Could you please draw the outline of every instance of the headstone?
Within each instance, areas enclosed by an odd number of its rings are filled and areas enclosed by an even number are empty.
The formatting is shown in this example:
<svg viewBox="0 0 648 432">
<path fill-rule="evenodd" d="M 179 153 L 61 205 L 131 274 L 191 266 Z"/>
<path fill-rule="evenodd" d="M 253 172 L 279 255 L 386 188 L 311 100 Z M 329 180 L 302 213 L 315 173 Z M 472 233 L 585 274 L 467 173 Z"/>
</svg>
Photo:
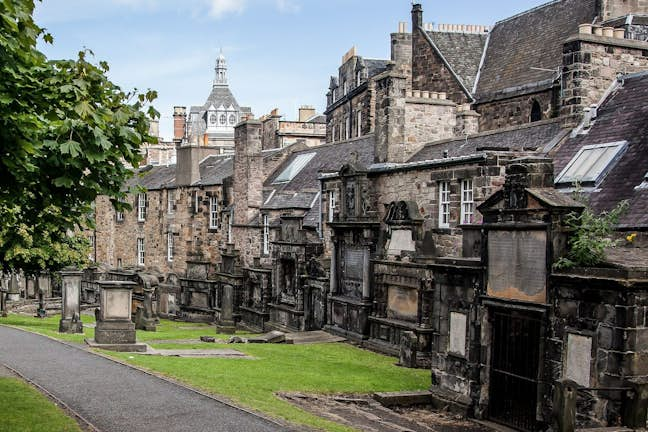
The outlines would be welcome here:
<svg viewBox="0 0 648 432">
<path fill-rule="evenodd" d="M 450 312 L 450 327 L 449 348 L 449 352 L 463 356 L 467 355 L 466 354 L 467 321 L 467 315 L 462 313 L 454 312 Z"/>
<path fill-rule="evenodd" d="M 153 309 L 152 297 L 155 289 L 145 285 L 143 289 L 144 298 L 143 305 L 137 308 L 135 325 L 136 323 L 136 329 L 147 331 L 156 331 L 156 318 Z"/>
<path fill-rule="evenodd" d="M 81 281 L 83 272 L 73 269 L 68 269 L 60 272 L 62 280 L 62 317 L 60 321 L 59 330 L 60 333 L 83 333 L 83 325 L 80 319 L 80 295 Z"/>
<path fill-rule="evenodd" d="M 20 301 L 20 291 L 18 281 L 18 277 L 16 272 L 12 272 L 10 278 L 7 296 L 7 301 Z"/>
<path fill-rule="evenodd" d="M 248 338 L 248 343 L 281 343 L 285 342 L 285 333 L 278 331 L 273 331 L 257 336 Z"/>
<path fill-rule="evenodd" d="M 38 280 L 37 280 L 39 288 L 43 291 L 43 294 L 45 298 L 51 298 L 52 296 L 52 285 L 50 275 L 46 273 L 43 273 L 38 276 Z"/>
<path fill-rule="evenodd" d="M 217 333 L 228 334 L 234 334 L 236 331 L 236 325 L 233 319 L 233 304 L 234 298 L 233 287 L 230 285 L 224 285 L 222 291 L 222 300 L 220 318 L 217 327 Z"/>
<path fill-rule="evenodd" d="M 8 317 L 7 316 L 6 295 L 7 291 L 4 287 L 5 286 L 0 286 L 0 316 L 4 317 Z"/>
<path fill-rule="evenodd" d="M 399 356 L 399 364 L 404 367 L 411 368 L 417 368 L 418 337 L 413 333 L 415 332 L 407 331 L 402 333 L 401 340 Z"/>
<path fill-rule="evenodd" d="M 590 337 L 569 333 L 567 339 L 567 351 L 566 360 L 563 377 L 566 379 L 572 380 L 581 386 L 590 387 L 590 365 L 592 357 L 592 338 Z"/>
<path fill-rule="evenodd" d="M 135 325 L 131 320 L 132 291 L 136 283 L 129 281 L 99 281 L 100 293 L 100 307 L 95 332 L 95 340 L 85 340 L 92 347 L 104 348 L 112 350 L 125 352 L 130 351 L 141 352 L 146 350 L 146 345 L 136 343 L 136 334 Z"/>
<path fill-rule="evenodd" d="M 46 316 L 45 304 L 44 297 L 44 292 L 42 288 L 40 286 L 40 278 L 36 278 L 35 281 L 35 288 L 38 296 L 39 304 L 37 310 L 36 317 L 41 318 L 45 318 Z"/>
<path fill-rule="evenodd" d="M 552 414 L 553 420 L 553 429 L 557 432 L 574 432 L 576 423 L 576 405 L 578 384 L 570 380 L 555 381 L 554 393 L 553 410 Z"/>
</svg>

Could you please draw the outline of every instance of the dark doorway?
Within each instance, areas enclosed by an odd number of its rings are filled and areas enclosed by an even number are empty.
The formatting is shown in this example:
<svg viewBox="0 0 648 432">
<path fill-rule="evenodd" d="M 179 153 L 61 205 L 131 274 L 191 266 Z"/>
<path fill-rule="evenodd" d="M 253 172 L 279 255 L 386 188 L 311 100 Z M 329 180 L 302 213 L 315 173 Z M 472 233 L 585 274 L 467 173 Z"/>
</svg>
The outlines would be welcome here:
<svg viewBox="0 0 648 432">
<path fill-rule="evenodd" d="M 489 415 L 492 420 L 520 430 L 532 432 L 537 429 L 536 413 L 537 407 L 539 376 L 539 361 L 541 346 L 541 324 L 539 314 L 499 309 L 492 311 L 492 356 L 490 379 L 490 388 Z"/>
<path fill-rule="evenodd" d="M 542 120 L 542 110 L 540 104 L 537 100 L 533 100 L 531 111 L 530 120 L 530 122 L 536 122 Z"/>
</svg>

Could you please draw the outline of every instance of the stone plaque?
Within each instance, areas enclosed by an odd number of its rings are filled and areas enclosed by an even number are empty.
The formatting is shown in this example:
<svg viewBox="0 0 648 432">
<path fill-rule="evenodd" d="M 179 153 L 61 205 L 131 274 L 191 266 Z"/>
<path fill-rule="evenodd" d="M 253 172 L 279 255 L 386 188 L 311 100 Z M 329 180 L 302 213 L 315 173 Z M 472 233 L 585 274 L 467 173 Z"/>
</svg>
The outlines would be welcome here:
<svg viewBox="0 0 648 432">
<path fill-rule="evenodd" d="M 201 292 L 197 292 L 193 291 L 195 292 L 191 292 L 191 297 L 190 306 L 192 307 L 203 308 L 207 308 L 209 307 L 208 296 L 206 293 Z"/>
<path fill-rule="evenodd" d="M 394 286 L 390 286 L 388 289 L 388 318 L 401 318 L 416 321 L 418 314 L 418 297 L 417 290 Z"/>
<path fill-rule="evenodd" d="M 467 315 L 462 313 L 454 312 L 450 312 L 450 325 L 449 348 L 448 347 L 449 352 L 463 356 L 467 355 L 466 354 L 467 319 Z"/>
<path fill-rule="evenodd" d="M 590 387 L 590 369 L 592 357 L 592 338 L 575 334 L 568 334 L 567 343 L 567 350 L 564 368 L 564 378 L 573 380 L 580 385 L 586 387 Z"/>
<path fill-rule="evenodd" d="M 364 259 L 364 249 L 347 249 L 345 255 L 345 278 L 348 278 L 358 280 L 362 280 L 363 275 Z"/>
<path fill-rule="evenodd" d="M 125 290 L 118 290 L 104 289 L 101 293 L 105 296 L 105 300 L 102 305 L 105 305 L 104 319 L 111 320 L 130 320 L 131 316 L 131 296 L 129 291 Z"/>
<path fill-rule="evenodd" d="M 542 303 L 546 303 L 546 277 L 547 255 L 546 251 L 547 241 L 545 231 L 490 231 L 488 235 L 488 281 L 487 292 L 489 296 L 500 298 Z"/>
<path fill-rule="evenodd" d="M 63 310 L 62 317 L 65 319 L 72 319 L 75 312 L 79 311 L 78 287 L 74 286 L 79 282 L 73 279 L 74 280 L 65 280 L 63 281 L 65 293 L 64 297 L 65 303 Z"/>
</svg>

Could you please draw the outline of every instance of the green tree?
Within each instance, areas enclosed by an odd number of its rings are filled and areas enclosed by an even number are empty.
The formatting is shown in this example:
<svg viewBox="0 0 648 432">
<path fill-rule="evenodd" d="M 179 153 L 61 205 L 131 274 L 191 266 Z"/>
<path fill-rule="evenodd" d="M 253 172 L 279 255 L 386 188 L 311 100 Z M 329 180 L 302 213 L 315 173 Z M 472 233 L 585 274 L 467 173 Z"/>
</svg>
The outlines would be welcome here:
<svg viewBox="0 0 648 432">
<path fill-rule="evenodd" d="M 108 195 L 117 208 L 129 207 L 119 199 L 126 197 L 121 185 L 133 173 L 129 166 L 137 167 L 141 159 L 139 148 L 143 142 L 155 142 L 149 134 L 149 117 L 158 117 L 157 113 L 150 104 L 156 96 L 155 92 L 125 92 L 107 78 L 108 66 L 105 62 L 93 63 L 87 60 L 93 54 L 88 50 L 80 51 L 77 60 L 49 60 L 35 46 L 40 37 L 47 43 L 53 43 L 52 36 L 33 21 L 34 0 L 0 0 L 0 140 L 2 156 L 0 160 L 0 265 L 3 269 L 20 268 L 29 272 L 46 268 L 53 269 L 81 262 L 86 254 L 87 244 L 72 234 L 92 225 L 92 204 L 98 195 Z"/>
</svg>

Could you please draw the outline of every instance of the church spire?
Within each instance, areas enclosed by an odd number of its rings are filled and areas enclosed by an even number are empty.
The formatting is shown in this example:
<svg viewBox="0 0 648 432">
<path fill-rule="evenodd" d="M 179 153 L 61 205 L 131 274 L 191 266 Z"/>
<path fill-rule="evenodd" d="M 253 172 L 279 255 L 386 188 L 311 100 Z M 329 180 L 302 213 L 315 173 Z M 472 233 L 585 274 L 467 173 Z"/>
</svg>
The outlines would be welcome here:
<svg viewBox="0 0 648 432">
<path fill-rule="evenodd" d="M 223 54 L 222 47 L 216 61 L 215 73 L 214 86 L 224 86 L 228 85 L 227 70 L 227 65 L 226 60 Z"/>
</svg>

